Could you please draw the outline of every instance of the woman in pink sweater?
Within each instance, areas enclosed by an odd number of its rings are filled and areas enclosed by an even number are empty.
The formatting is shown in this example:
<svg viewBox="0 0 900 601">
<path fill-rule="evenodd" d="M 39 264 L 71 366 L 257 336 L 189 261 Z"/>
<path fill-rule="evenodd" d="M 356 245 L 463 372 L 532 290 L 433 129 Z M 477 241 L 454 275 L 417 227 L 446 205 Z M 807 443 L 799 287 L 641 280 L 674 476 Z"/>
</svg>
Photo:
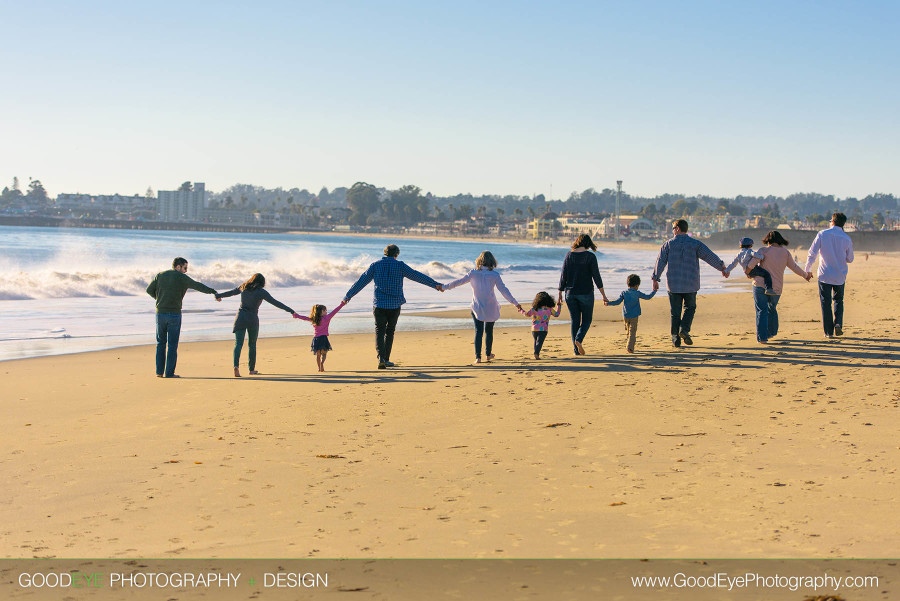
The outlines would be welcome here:
<svg viewBox="0 0 900 601">
<path fill-rule="evenodd" d="M 779 326 L 777 307 L 778 302 L 783 291 L 785 269 L 789 268 L 799 276 L 809 281 L 806 271 L 797 264 L 786 247 L 789 242 L 776 230 L 772 230 L 763 238 L 763 242 L 766 246 L 758 252 L 763 255 L 762 260 L 755 258 L 748 263 L 747 272 L 758 265 L 770 273 L 772 281 L 772 285 L 775 295 L 767 295 L 764 282 L 762 277 L 753 277 L 753 290 L 756 320 L 757 341 L 761 344 L 767 343 L 769 339 L 777 334 Z"/>
</svg>

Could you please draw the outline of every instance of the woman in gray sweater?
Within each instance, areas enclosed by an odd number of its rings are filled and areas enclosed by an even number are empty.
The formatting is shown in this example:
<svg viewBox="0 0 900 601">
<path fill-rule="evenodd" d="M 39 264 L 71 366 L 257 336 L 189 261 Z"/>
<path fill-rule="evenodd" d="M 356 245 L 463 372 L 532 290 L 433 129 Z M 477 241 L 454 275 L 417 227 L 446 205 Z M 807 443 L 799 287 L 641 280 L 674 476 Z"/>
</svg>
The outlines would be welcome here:
<svg viewBox="0 0 900 601">
<path fill-rule="evenodd" d="M 264 288 L 266 280 L 262 274 L 256 273 L 248 280 L 236 288 L 227 292 L 216 294 L 216 300 L 240 294 L 241 298 L 241 304 L 235 319 L 233 330 L 235 337 L 235 343 L 233 355 L 234 361 L 234 377 L 241 377 L 239 370 L 239 362 L 245 335 L 248 335 L 249 359 L 249 375 L 257 375 L 256 366 L 256 346 L 259 330 L 258 310 L 264 300 L 272 305 L 289 313 L 294 317 L 298 317 L 294 310 L 273 298 Z"/>
</svg>

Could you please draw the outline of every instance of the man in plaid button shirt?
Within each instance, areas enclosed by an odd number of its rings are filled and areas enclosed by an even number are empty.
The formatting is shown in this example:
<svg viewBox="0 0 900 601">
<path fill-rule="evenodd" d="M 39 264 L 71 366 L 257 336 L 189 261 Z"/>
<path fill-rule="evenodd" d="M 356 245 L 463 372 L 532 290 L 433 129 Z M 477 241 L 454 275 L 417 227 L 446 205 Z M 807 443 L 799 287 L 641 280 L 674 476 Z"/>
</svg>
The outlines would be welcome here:
<svg viewBox="0 0 900 601">
<path fill-rule="evenodd" d="M 662 245 L 652 276 L 654 292 L 659 289 L 659 282 L 662 272 L 668 264 L 667 277 L 667 288 L 670 301 L 671 317 L 671 334 L 674 347 L 680 347 L 682 339 L 688 346 L 693 343 L 690 333 L 691 324 L 696 310 L 696 295 L 700 287 L 699 260 L 703 260 L 722 273 L 724 277 L 728 277 L 724 262 L 703 243 L 687 235 L 688 225 L 684 218 L 673 222 L 673 232 L 675 236 Z M 682 316 L 682 305 L 685 309 Z"/>
<path fill-rule="evenodd" d="M 441 290 L 442 284 L 411 268 L 403 262 L 396 260 L 400 250 L 396 245 L 390 244 L 384 250 L 385 256 L 380 260 L 372 263 L 345 295 L 344 302 L 348 302 L 370 282 L 374 280 L 374 306 L 373 311 L 376 329 L 376 349 L 378 357 L 378 370 L 395 365 L 389 360 L 392 347 L 394 333 L 401 309 L 406 300 L 403 294 L 403 282 L 404 278 Z"/>
</svg>

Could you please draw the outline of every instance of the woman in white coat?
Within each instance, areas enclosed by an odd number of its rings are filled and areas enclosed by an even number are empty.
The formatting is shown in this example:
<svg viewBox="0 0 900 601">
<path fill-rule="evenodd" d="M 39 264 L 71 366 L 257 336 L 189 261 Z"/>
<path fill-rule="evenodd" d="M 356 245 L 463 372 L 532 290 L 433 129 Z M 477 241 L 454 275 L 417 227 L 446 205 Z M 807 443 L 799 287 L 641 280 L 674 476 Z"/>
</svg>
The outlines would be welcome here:
<svg viewBox="0 0 900 601">
<path fill-rule="evenodd" d="M 469 282 L 473 288 L 472 315 L 476 331 L 474 344 L 476 355 L 475 364 L 481 363 L 482 339 L 484 339 L 487 362 L 495 358 L 492 353 L 493 331 L 493 326 L 500 316 L 500 307 L 494 292 L 495 287 L 506 300 L 521 310 L 521 305 L 517 302 L 503 282 L 500 274 L 494 271 L 498 263 L 490 251 L 485 251 L 475 260 L 475 268 L 463 277 L 442 287 L 443 292 Z"/>
</svg>

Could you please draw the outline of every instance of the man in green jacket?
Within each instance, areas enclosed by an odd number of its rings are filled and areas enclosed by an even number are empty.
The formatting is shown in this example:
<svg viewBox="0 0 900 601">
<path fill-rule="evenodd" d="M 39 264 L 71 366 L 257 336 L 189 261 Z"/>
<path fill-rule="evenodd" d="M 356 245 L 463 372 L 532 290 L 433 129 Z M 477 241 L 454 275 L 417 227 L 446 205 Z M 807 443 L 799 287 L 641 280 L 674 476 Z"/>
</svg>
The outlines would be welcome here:
<svg viewBox="0 0 900 601">
<path fill-rule="evenodd" d="M 157 336 L 156 369 L 157 377 L 175 378 L 180 377 L 174 374 L 177 358 L 177 348 L 180 337 L 182 301 L 186 291 L 190 288 L 208 294 L 216 294 L 215 290 L 204 285 L 187 276 L 188 261 L 180 256 L 173 260 L 173 269 L 164 271 L 157 274 L 146 289 L 147 293 L 156 300 L 156 332 Z"/>
</svg>

